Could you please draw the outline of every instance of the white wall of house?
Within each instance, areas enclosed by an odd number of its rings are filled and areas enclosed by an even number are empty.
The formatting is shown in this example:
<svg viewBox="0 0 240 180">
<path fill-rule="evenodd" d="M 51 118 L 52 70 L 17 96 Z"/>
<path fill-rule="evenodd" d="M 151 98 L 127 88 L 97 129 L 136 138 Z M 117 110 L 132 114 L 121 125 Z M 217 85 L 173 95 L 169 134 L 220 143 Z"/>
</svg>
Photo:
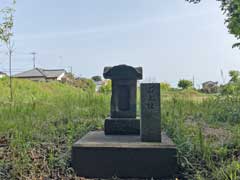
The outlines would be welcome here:
<svg viewBox="0 0 240 180">
<path fill-rule="evenodd" d="M 6 76 L 5 74 L 0 74 L 0 78 L 2 78 Z"/>
<path fill-rule="evenodd" d="M 63 80 L 62 79 L 65 75 L 65 73 L 62 73 L 61 75 L 57 77 L 57 80 L 59 81 Z"/>
</svg>

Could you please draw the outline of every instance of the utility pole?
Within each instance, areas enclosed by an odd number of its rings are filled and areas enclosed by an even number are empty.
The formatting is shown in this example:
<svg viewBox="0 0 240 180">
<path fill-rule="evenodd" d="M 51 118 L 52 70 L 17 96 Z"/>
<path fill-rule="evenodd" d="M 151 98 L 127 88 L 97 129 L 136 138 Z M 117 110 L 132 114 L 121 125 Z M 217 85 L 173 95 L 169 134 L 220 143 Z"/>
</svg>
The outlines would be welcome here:
<svg viewBox="0 0 240 180">
<path fill-rule="evenodd" d="M 223 84 L 225 84 L 225 79 L 223 70 L 221 68 L 221 71 L 220 71 Z"/>
<path fill-rule="evenodd" d="M 72 66 L 69 66 L 71 74 L 73 73 L 72 68 Z"/>
<path fill-rule="evenodd" d="M 33 55 L 33 67 L 35 70 L 36 66 L 36 54 L 38 53 L 34 52 L 31 52 L 31 55 Z"/>
<path fill-rule="evenodd" d="M 193 89 L 195 86 L 195 77 L 193 75 Z"/>
</svg>

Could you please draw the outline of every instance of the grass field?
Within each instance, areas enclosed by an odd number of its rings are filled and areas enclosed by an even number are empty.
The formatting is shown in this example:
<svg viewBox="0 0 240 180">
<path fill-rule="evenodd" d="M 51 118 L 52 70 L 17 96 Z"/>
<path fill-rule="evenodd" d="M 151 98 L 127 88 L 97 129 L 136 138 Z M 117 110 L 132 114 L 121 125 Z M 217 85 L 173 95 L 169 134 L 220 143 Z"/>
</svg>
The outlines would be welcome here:
<svg viewBox="0 0 240 180">
<path fill-rule="evenodd" d="M 12 103 L 9 99 L 8 79 L 0 79 L 0 179 L 77 179 L 70 165 L 70 155 L 72 143 L 91 130 L 102 129 L 104 118 L 109 115 L 110 94 L 100 94 L 89 91 L 84 91 L 67 85 L 54 82 L 48 83 L 38 83 L 25 80 L 14 80 L 14 99 Z M 184 179 L 240 180 L 240 96 L 213 96 L 202 94 L 192 90 L 185 91 L 163 91 L 161 96 L 162 100 L 162 120 L 163 128 L 172 138 L 177 145 L 178 151 L 178 155 L 179 173 L 172 178 Z"/>
</svg>

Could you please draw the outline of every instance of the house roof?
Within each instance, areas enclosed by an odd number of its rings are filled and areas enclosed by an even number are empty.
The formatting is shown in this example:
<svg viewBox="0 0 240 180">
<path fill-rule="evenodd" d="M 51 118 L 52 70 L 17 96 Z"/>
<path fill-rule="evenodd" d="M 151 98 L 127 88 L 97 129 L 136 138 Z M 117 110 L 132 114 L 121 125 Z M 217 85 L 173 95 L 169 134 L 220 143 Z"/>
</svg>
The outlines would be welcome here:
<svg viewBox="0 0 240 180">
<path fill-rule="evenodd" d="M 203 85 L 212 84 L 216 84 L 217 86 L 218 82 L 208 81 L 203 83 L 201 84 Z"/>
<path fill-rule="evenodd" d="M 6 75 L 6 73 L 0 71 L 0 75 Z"/>
<path fill-rule="evenodd" d="M 57 77 L 66 72 L 64 69 L 55 69 L 49 70 L 43 69 L 41 70 L 44 75 L 48 78 L 52 78 Z"/>
<path fill-rule="evenodd" d="M 67 71 L 63 70 L 65 69 L 47 69 L 35 68 L 31 70 L 30 70 L 14 75 L 14 77 L 24 78 L 24 77 L 28 78 L 26 77 L 37 77 L 52 78 L 56 78 Z"/>
</svg>

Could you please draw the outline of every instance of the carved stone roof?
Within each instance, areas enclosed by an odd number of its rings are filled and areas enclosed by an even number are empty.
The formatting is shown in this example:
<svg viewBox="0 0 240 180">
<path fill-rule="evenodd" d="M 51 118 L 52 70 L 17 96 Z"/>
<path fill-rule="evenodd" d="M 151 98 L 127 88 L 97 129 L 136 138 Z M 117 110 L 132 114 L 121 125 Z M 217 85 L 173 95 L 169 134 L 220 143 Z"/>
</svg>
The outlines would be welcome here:
<svg viewBox="0 0 240 180">
<path fill-rule="evenodd" d="M 120 65 L 111 67 L 106 67 L 104 68 L 104 72 L 103 74 L 104 78 L 108 79 L 131 80 L 138 79 L 142 79 L 142 67 L 133 67 L 126 65 Z"/>
</svg>

